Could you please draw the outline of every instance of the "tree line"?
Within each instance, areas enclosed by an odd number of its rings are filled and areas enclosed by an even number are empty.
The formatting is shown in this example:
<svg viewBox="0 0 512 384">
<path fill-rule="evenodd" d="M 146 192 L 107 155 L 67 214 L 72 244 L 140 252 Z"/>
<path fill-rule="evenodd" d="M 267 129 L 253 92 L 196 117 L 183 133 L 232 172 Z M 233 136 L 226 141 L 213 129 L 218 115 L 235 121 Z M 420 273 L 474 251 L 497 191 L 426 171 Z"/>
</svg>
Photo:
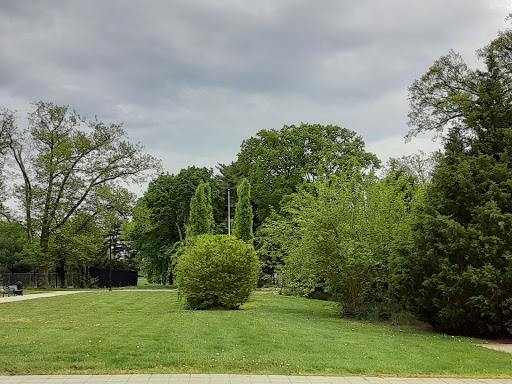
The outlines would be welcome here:
<svg viewBox="0 0 512 384">
<path fill-rule="evenodd" d="M 392 160 L 378 174 L 379 160 L 364 149 L 364 142 L 356 133 L 340 127 L 309 124 L 286 126 L 279 130 L 262 130 L 242 144 L 236 161 L 228 165 L 219 165 L 219 175 L 205 169 L 190 168 L 175 176 L 163 175 L 154 181 L 142 201 L 150 230 L 175 222 L 183 205 L 170 208 L 176 200 L 175 190 L 193 175 L 211 182 L 214 205 L 215 231 L 225 233 L 226 217 L 219 214 L 225 206 L 223 199 L 228 188 L 233 190 L 237 180 L 246 177 L 252 188 L 252 204 L 254 211 L 254 244 L 258 252 L 263 271 L 269 275 L 278 275 L 287 289 L 306 296 L 322 296 L 338 302 L 343 313 L 355 315 L 369 309 L 388 317 L 405 310 L 410 311 L 439 330 L 459 334 L 482 336 L 512 333 L 512 272 L 511 239 L 512 211 L 511 103 L 512 31 L 506 30 L 477 53 L 486 69 L 470 69 L 460 56 L 452 51 L 435 62 L 428 72 L 409 87 L 411 137 L 425 131 L 435 131 L 444 144 L 444 150 L 429 157 L 415 155 Z M 153 248 L 164 258 L 175 240 L 165 236 L 167 244 L 154 242 Z M 173 273 L 167 265 L 158 270 L 147 267 L 156 275 Z M 156 252 L 145 254 L 144 261 L 150 263 Z M 165 180 L 169 182 L 165 188 L 153 188 Z"/>
<path fill-rule="evenodd" d="M 26 129 L 20 129 L 17 125 L 16 112 L 6 109 L 0 110 L 0 151 L 3 161 L 8 163 L 15 174 L 11 195 L 18 202 L 23 216 L 15 217 L 2 205 L 2 220 L 0 227 L 1 233 L 12 234 L 2 238 L 9 250 L 2 263 L 32 264 L 37 266 L 39 279 L 38 288 L 49 288 L 48 274 L 50 270 L 63 269 L 65 265 L 88 266 L 93 259 L 105 258 L 107 243 L 104 238 L 117 226 L 120 219 L 129 214 L 128 210 L 136 197 L 118 182 L 137 182 L 144 178 L 144 172 L 159 166 L 159 162 L 153 157 L 142 152 L 142 146 L 126 141 L 126 134 L 121 124 L 106 124 L 96 119 L 87 119 L 68 107 L 41 101 L 33 104 L 33 111 L 28 114 Z M 6 199 L 6 184 L 2 175 L 2 202 Z M 24 234 L 19 233 L 21 223 Z"/>
<path fill-rule="evenodd" d="M 23 144 L 10 111 L 3 110 L 0 150 L 18 165 L 23 181 L 15 191 L 25 210 L 25 218 L 18 224 L 4 211 L 5 232 L 12 240 L 9 249 L 29 254 L 43 272 L 63 259 L 68 263 L 87 263 L 83 255 L 91 253 L 90 244 L 99 244 L 113 210 L 106 209 L 107 202 L 121 209 L 134 205 L 122 230 L 137 253 L 138 264 L 151 280 L 169 283 L 173 278 L 173 263 L 186 239 L 199 233 L 226 234 L 231 223 L 236 234 L 255 245 L 264 274 L 277 278 L 287 289 L 301 295 L 326 298 L 338 302 L 342 313 L 353 316 L 368 310 L 386 317 L 408 310 L 440 331 L 477 336 L 512 334 L 512 92 L 512 30 L 506 30 L 478 52 L 484 69 L 468 68 L 461 56 L 452 51 L 435 62 L 429 70 L 409 87 L 411 137 L 425 131 L 435 131 L 445 150 L 432 156 L 413 155 L 391 160 L 382 169 L 378 157 L 366 151 L 363 139 L 354 132 L 334 125 L 303 124 L 261 131 L 243 142 L 236 160 L 230 164 L 219 164 L 216 170 L 191 166 L 175 174 L 161 173 L 151 181 L 144 196 L 136 202 L 114 182 L 137 176 L 156 165 L 156 159 L 142 154 L 139 147 L 121 141 L 122 127 L 84 119 L 65 108 L 39 102 L 29 118 L 29 144 Z M 239 218 L 232 222 L 226 211 L 228 189 L 238 205 Z M 21 251 L 17 245 L 16 225 L 25 231 L 25 243 Z M 89 134 L 74 129 L 79 124 L 88 124 Z M 241 226 L 238 220 L 245 222 L 254 214 L 252 225 Z M 30 149 L 30 156 L 21 156 Z"/>
</svg>

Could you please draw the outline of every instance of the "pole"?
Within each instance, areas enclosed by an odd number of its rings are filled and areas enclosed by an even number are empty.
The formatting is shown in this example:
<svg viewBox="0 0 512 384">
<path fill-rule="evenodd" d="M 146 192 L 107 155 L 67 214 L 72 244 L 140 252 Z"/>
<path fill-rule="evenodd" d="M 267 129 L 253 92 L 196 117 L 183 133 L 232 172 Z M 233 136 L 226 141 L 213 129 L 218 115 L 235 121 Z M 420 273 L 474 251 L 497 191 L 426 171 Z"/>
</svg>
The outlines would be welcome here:
<svg viewBox="0 0 512 384">
<path fill-rule="evenodd" d="M 109 240 L 109 291 L 112 291 L 112 235 L 111 233 Z"/>
<path fill-rule="evenodd" d="M 109 291 L 112 291 L 112 240 L 114 228 L 114 224 L 110 224 L 110 229 L 108 230 L 112 231 L 109 234 Z M 107 204 L 105 208 L 109 211 L 115 207 L 111 204 Z"/>
<path fill-rule="evenodd" d="M 230 237 L 231 231 L 231 226 L 230 203 L 230 189 L 227 190 L 228 194 L 228 234 Z"/>
</svg>

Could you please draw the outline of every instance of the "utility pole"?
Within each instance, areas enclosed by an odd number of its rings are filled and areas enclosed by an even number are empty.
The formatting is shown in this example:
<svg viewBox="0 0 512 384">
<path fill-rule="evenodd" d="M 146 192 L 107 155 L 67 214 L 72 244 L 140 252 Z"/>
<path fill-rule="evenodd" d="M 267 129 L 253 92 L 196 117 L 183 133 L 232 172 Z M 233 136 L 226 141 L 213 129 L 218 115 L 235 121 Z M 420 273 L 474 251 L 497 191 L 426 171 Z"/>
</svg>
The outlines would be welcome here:
<svg viewBox="0 0 512 384">
<path fill-rule="evenodd" d="M 110 234 L 109 243 L 109 291 L 112 291 L 112 238 L 113 234 Z"/>
<path fill-rule="evenodd" d="M 231 232 L 231 228 L 230 207 L 230 189 L 227 190 L 228 194 L 228 234 L 230 237 Z"/>
</svg>

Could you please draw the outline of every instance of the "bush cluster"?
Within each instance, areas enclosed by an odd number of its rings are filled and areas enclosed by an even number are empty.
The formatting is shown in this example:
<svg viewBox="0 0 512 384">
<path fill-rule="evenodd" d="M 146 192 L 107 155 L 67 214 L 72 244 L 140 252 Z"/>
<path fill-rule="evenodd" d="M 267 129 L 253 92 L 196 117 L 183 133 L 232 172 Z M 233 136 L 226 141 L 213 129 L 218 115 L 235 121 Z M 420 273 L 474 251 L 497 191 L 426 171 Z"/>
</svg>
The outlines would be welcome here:
<svg viewBox="0 0 512 384">
<path fill-rule="evenodd" d="M 221 235 L 203 235 L 193 238 L 185 248 L 177 263 L 176 270 L 176 280 L 178 284 L 180 293 L 185 298 L 187 307 L 193 309 L 208 309 L 213 308 L 238 309 L 249 297 L 252 291 L 256 286 L 260 269 L 259 261 L 253 246 L 233 236 Z"/>
</svg>

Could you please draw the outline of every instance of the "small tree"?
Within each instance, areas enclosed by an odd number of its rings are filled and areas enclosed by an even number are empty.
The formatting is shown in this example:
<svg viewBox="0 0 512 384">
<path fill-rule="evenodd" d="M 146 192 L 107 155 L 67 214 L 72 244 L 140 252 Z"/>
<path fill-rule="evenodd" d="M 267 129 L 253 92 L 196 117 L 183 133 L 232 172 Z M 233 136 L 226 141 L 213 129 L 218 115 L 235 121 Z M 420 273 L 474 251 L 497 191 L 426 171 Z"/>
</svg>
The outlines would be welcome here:
<svg viewBox="0 0 512 384">
<path fill-rule="evenodd" d="M 285 264 L 282 269 L 287 286 L 304 295 L 312 295 L 319 287 L 326 292 L 345 309 L 350 311 L 367 304 L 385 303 L 390 309 L 394 299 L 394 293 L 391 286 L 391 270 L 390 262 L 394 255 L 395 243 L 408 233 L 408 206 L 406 197 L 414 191 L 404 190 L 402 183 L 382 182 L 372 179 L 361 181 L 351 179 L 331 178 L 330 183 L 318 183 L 313 193 L 304 192 L 295 195 L 283 208 L 286 215 L 280 220 L 266 221 L 265 226 L 271 225 L 278 230 L 287 224 L 296 226 L 270 238 L 270 249 L 275 248 L 282 253 Z"/>
<path fill-rule="evenodd" d="M 248 299 L 257 282 L 260 268 L 258 258 L 253 246 L 233 237 L 225 235 L 201 235 L 192 239 L 179 258 L 176 268 L 176 280 L 179 286 L 180 293 L 186 298 L 187 306 L 191 309 L 202 309 L 215 308 L 236 309 Z"/>
<path fill-rule="evenodd" d="M 190 204 L 190 214 L 189 225 L 187 233 L 188 237 L 204 234 L 213 234 L 214 222 L 211 195 L 211 189 L 209 183 L 202 182 L 197 188 L 195 194 L 192 198 Z"/>
<path fill-rule="evenodd" d="M 233 226 L 233 233 L 237 238 L 250 243 L 253 239 L 253 214 L 251 202 L 250 203 L 251 187 L 249 181 L 244 178 L 239 184 L 237 189 L 238 201 L 236 207 L 235 216 Z"/>
</svg>

